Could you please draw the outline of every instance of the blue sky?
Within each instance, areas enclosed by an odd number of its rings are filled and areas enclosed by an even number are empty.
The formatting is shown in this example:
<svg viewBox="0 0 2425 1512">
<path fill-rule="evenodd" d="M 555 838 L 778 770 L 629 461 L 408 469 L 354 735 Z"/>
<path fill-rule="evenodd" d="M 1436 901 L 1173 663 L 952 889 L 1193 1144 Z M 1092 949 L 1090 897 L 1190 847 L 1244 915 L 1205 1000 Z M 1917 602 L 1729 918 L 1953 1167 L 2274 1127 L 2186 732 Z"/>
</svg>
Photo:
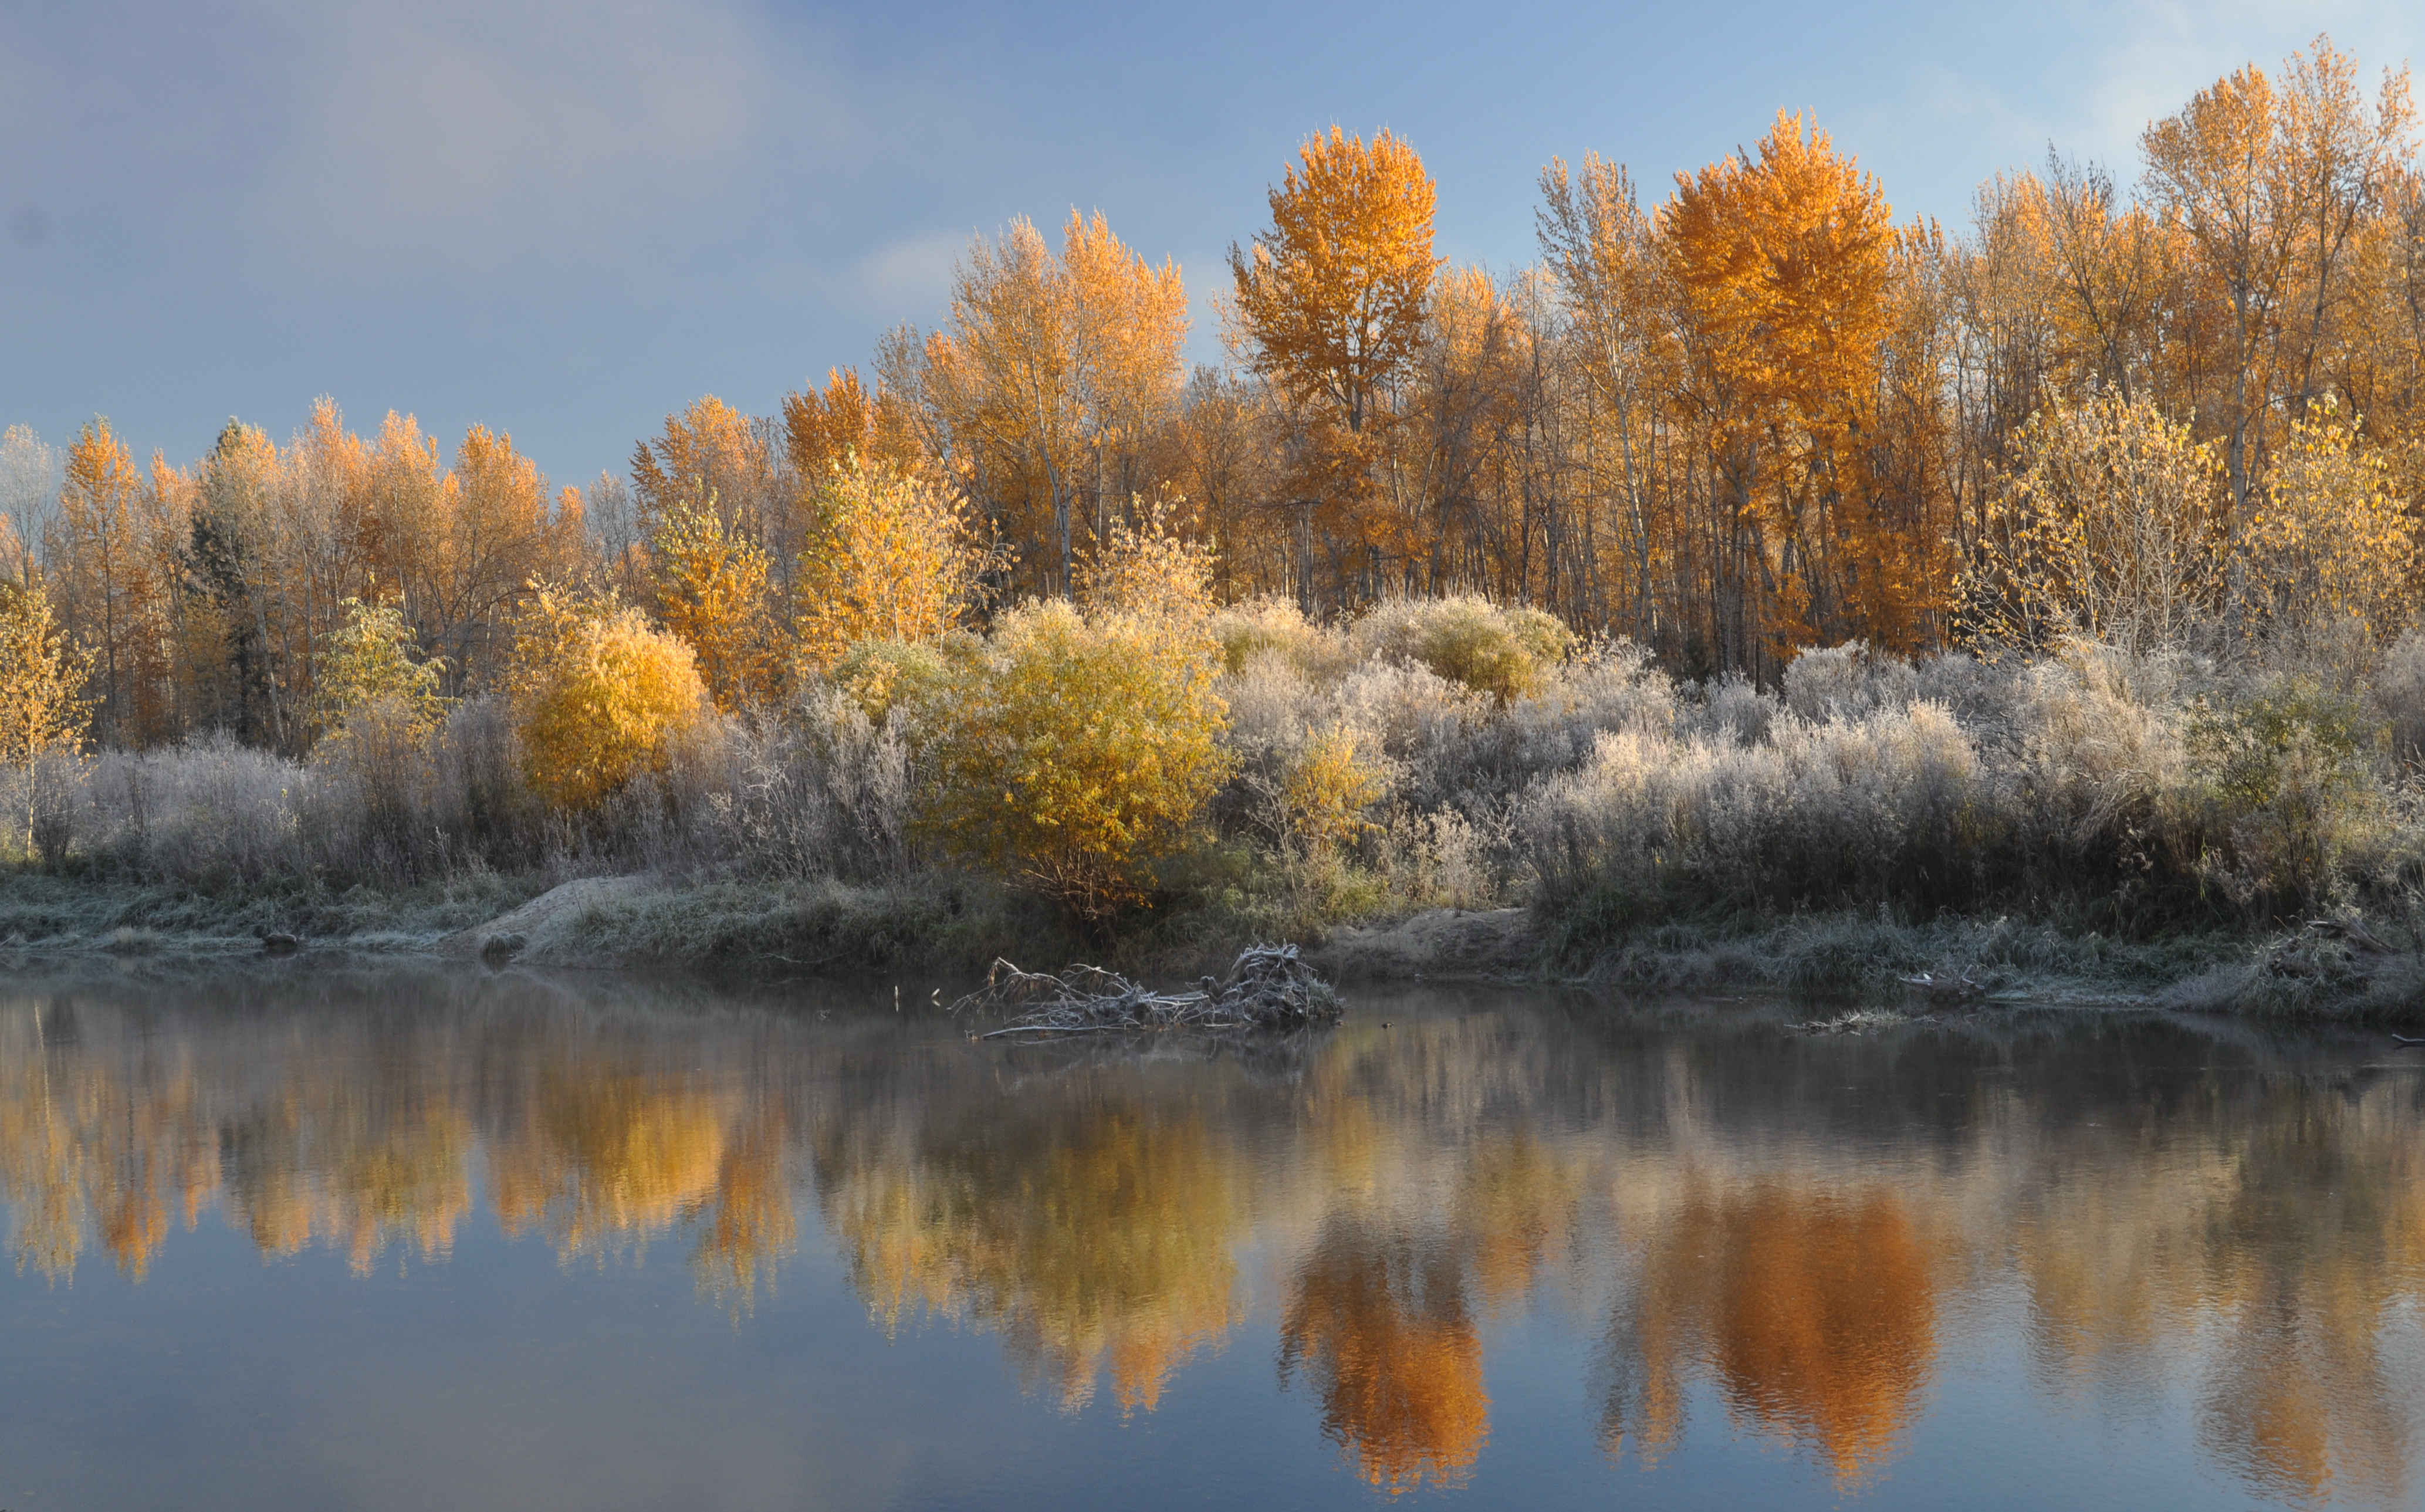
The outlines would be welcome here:
<svg viewBox="0 0 2425 1512">
<path fill-rule="evenodd" d="M 1549 157 L 1595 152 L 1630 164 L 1646 192 L 1761 134 L 1777 107 L 1807 108 L 1883 183 L 1897 210 L 1964 226 L 1975 186 L 1996 169 L 2035 164 L 2050 141 L 2135 177 L 2138 131 L 2231 66 L 2274 62 L 2326 29 L 2371 75 L 2425 49 L 2425 7 L 2402 4 L 1578 5 L 816 5 L 766 0 L 0 0 L 0 424 L 31 424 L 56 443 L 101 411 L 139 449 L 190 459 L 232 413 L 284 435 L 325 392 L 364 430 L 394 407 L 452 441 L 473 420 L 506 430 L 561 483 L 621 466 L 637 436 L 708 391 L 759 413 L 834 363 L 864 362 L 883 330 L 941 314 L 953 260 L 972 234 L 1099 207 L 1132 246 L 1180 262 L 1196 306 L 1196 355 L 1220 355 L 1210 309 L 1225 249 L 1262 223 L 1265 190 L 1309 131 L 1389 126 L 1415 143 L 1439 181 L 1438 250 L 1502 268 L 1532 259 L 1535 175 Z"/>
</svg>

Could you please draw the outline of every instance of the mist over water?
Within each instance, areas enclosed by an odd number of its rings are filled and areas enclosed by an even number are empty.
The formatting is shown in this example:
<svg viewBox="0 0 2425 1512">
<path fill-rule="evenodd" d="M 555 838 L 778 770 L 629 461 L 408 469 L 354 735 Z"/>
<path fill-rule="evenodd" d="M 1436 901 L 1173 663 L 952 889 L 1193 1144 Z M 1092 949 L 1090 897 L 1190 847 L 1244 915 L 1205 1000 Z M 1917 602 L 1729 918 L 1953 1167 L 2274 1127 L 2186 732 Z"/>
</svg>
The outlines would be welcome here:
<svg viewBox="0 0 2425 1512">
<path fill-rule="evenodd" d="M 2415 1505 L 2425 1413 L 2425 1056 L 2381 1035 L 2316 1036 L 2242 1023 L 2029 1013 L 1863 1035 L 1794 1035 L 1791 1010 L 1729 1003 L 1644 1006 L 1518 991 L 1356 996 L 1340 1030 L 1245 1047 L 1168 1039 L 1036 1048 L 977 1042 L 932 1010 L 894 1013 L 889 989 L 756 992 L 403 969 L 150 984 L 104 980 L 0 992 L 0 1194 L 12 1268 L 0 1284 L 0 1506 L 502 1507 L 1340 1505 L 1401 1494 L 1469 1505 Z"/>
</svg>

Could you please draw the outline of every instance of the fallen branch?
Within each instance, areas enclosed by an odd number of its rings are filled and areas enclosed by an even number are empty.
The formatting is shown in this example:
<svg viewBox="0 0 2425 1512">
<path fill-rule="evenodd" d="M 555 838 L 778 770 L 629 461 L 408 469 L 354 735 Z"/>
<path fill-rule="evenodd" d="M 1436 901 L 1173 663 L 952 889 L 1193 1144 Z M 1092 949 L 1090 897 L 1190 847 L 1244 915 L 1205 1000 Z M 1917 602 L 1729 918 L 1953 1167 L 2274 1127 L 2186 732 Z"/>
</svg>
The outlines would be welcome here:
<svg viewBox="0 0 2425 1512">
<path fill-rule="evenodd" d="M 1182 1029 L 1214 1033 L 1245 1030 L 1286 1030 L 1339 1019 L 1338 996 L 1301 957 L 1294 944 L 1250 946 L 1238 957 L 1225 979 L 1203 977 L 1196 990 L 1159 994 L 1115 973 L 1088 965 L 1075 965 L 1059 973 L 1027 972 L 1005 960 L 996 960 L 984 987 L 953 1004 L 950 1010 L 1018 1013 L 1010 1022 L 978 1037 L 988 1038 L 1032 1034 L 1069 1035 Z"/>
</svg>

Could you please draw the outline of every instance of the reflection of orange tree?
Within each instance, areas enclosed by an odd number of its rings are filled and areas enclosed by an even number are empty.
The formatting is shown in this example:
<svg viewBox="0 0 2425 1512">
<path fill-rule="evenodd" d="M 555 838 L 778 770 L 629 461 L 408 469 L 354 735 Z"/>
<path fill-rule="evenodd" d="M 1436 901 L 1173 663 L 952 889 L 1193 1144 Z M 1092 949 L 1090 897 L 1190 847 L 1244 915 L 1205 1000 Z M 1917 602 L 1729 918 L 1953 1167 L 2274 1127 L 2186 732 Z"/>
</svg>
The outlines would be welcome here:
<svg viewBox="0 0 2425 1512">
<path fill-rule="evenodd" d="M 1766 1182 L 1724 1198 L 1698 1194 L 1674 1215 L 1647 1260 L 1624 1330 L 1621 1389 L 1612 1394 L 1602 1437 L 1613 1451 L 1633 1431 L 1649 1456 L 1671 1444 L 1681 1424 L 1678 1352 L 1702 1343 L 1732 1407 L 1768 1429 L 1818 1451 L 1841 1487 L 1859 1484 L 1889 1456 L 1914 1410 L 1934 1357 L 1937 1266 L 1942 1249 L 1900 1198 L 1882 1194 L 1842 1195 Z"/>
<path fill-rule="evenodd" d="M 2397 1403 L 2401 1364 L 2385 1359 L 2384 1330 L 2425 1291 L 2425 1150 L 2412 1102 L 2402 1106 L 2397 1080 L 2361 1100 L 2305 1082 L 2284 1086 L 2241 1152 L 2241 1175 L 2227 1207 L 2208 1220 L 2204 1270 L 2209 1301 L 2228 1305 L 2233 1331 L 2211 1381 L 2201 1437 L 2225 1460 L 2274 1496 L 2321 1501 L 2328 1494 L 2413 1506 L 2408 1482 L 2414 1427 Z"/>
<path fill-rule="evenodd" d="M 1239 1318 L 1233 1247 L 1240 1219 L 1231 1155 L 1212 1140 L 1198 1117 L 1171 1118 L 1083 1102 L 1075 1107 L 1005 1109 L 1005 1122 L 985 1134 L 936 1130 L 914 1150 L 856 1145 L 843 1130 L 829 1131 L 818 1150 L 820 1200 L 829 1226 L 849 1258 L 853 1281 L 888 1330 L 910 1309 L 964 1318 L 999 1332 L 1030 1386 L 1043 1385 L 1069 1410 L 1084 1405 L 1105 1367 L 1121 1410 L 1155 1407 L 1171 1371 L 1198 1348 L 1220 1342 Z"/>
<path fill-rule="evenodd" d="M 1324 1431 L 1354 1457 L 1366 1481 L 1395 1493 L 1421 1486 L 1462 1483 L 1487 1437 L 1488 1414 L 1479 1339 L 1467 1311 L 1462 1270 L 1453 1247 L 1356 1216 L 1333 1215 L 1297 1273 L 1282 1325 L 1280 1360 L 1283 1378 L 1302 1370 L 1322 1400 Z"/>
</svg>

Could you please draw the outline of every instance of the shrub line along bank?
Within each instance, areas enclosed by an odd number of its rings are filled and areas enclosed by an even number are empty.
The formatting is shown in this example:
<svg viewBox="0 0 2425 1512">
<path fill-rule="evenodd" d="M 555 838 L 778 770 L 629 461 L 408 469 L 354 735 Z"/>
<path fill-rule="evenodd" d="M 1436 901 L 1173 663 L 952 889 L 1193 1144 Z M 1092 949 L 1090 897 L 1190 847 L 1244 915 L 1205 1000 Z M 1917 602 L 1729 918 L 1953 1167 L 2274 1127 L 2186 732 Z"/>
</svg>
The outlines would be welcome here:
<svg viewBox="0 0 2425 1512">
<path fill-rule="evenodd" d="M 1047 951 L 1193 965 L 1251 938 L 1304 937 L 1427 910 L 1530 908 L 1532 929 L 1484 953 L 1481 966 L 1682 991 L 1723 985 L 1874 993 L 1917 972 L 1967 973 L 1986 989 L 2150 991 L 2199 977 L 2183 1001 L 2400 1010 L 2414 982 L 2353 949 L 2254 956 L 2258 942 L 2321 915 L 2365 920 L 2372 939 L 2414 950 L 2425 841 L 2409 761 L 2425 736 L 2425 635 L 2401 638 L 2346 690 L 2316 674 L 2086 644 L 1995 665 L 1957 651 L 1915 664 L 1854 645 L 1801 653 L 1773 693 L 1734 679 L 1678 684 L 1624 642 L 1578 647 L 1553 619 L 1466 598 L 1393 602 L 1339 626 L 1311 624 L 1286 603 L 1148 608 L 1132 584 L 1124 606 L 1048 604 L 1006 615 L 989 637 L 876 646 L 779 713 L 715 714 L 646 740 L 624 782 L 586 810 L 536 802 L 510 699 L 470 700 L 411 737 L 330 741 L 304 764 L 225 741 L 58 761 L 34 798 L 56 872 L 12 882 L 5 930 L 22 943 L 75 939 L 139 951 L 150 938 L 276 927 L 400 947 L 494 918 L 558 879 L 589 872 L 652 871 L 667 884 L 587 909 L 551 937 L 554 959 L 724 960 L 840 970 Z M 1366 955 L 1439 973 L 1467 947 L 1451 939 L 1432 955 Z"/>
</svg>

